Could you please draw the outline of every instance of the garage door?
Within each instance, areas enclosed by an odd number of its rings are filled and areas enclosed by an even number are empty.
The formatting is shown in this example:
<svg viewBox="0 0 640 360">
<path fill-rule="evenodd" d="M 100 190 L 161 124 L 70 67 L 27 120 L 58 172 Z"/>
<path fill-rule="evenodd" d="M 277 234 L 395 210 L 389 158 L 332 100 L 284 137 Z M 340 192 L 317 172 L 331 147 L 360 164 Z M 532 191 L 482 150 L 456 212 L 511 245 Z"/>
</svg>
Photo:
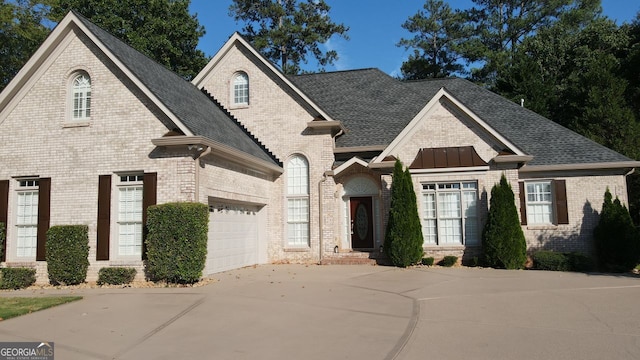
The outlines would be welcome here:
<svg viewBox="0 0 640 360">
<path fill-rule="evenodd" d="M 249 204 L 236 204 L 214 203 L 209 205 L 209 224 L 207 261 L 205 272 L 210 274 L 257 264 L 259 260 L 260 251 L 259 247 L 261 232 L 261 216 L 259 207 Z"/>
</svg>

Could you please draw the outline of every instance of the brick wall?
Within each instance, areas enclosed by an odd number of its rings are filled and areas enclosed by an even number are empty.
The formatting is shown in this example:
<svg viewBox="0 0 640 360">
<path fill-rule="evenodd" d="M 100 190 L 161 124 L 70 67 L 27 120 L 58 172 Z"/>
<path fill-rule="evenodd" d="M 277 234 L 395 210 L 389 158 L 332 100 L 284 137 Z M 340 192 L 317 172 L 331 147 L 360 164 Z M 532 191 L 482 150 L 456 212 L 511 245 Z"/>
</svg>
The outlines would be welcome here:
<svg viewBox="0 0 640 360">
<path fill-rule="evenodd" d="M 84 224 L 89 226 L 90 264 L 88 281 L 96 280 L 98 268 L 111 265 L 128 265 L 138 268 L 139 279 L 143 277 L 142 262 L 138 260 L 123 260 L 112 257 L 111 261 L 95 261 L 98 183 L 99 175 L 115 174 L 119 172 L 157 172 L 157 203 L 194 200 L 194 161 L 184 152 L 156 149 L 150 140 L 165 134 L 168 130 L 157 118 L 157 109 L 138 91 L 131 92 L 122 82 L 123 77 L 89 41 L 83 38 L 73 37 L 40 76 L 32 79 L 17 100 L 16 105 L 5 110 L 0 128 L 0 158 L 2 162 L 0 169 L 0 180 L 23 176 L 51 177 L 51 226 L 67 224 Z M 76 70 L 84 70 L 90 75 L 92 83 L 91 120 L 81 126 L 67 121 L 70 78 Z M 25 264 L 36 266 L 35 261 L 16 258 L 15 246 L 16 232 L 16 181 L 11 181 L 8 223 L 8 265 Z M 47 282 L 46 264 L 38 262 L 38 282 Z M 116 233 L 116 212 L 112 206 L 111 244 Z M 117 176 L 113 176 L 112 204 L 116 201 Z"/>
</svg>

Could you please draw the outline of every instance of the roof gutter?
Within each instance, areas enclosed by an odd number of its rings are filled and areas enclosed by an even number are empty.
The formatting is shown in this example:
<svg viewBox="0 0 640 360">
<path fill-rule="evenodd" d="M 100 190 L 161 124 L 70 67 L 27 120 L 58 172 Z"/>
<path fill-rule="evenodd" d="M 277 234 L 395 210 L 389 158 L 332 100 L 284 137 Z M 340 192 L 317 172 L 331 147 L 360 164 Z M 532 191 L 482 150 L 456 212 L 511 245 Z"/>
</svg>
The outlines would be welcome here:
<svg viewBox="0 0 640 360">
<path fill-rule="evenodd" d="M 610 169 L 614 169 L 633 168 L 640 167 L 640 161 L 632 161 L 610 162 L 595 163 L 573 164 L 545 165 L 525 165 L 519 169 L 519 172 L 528 173 L 551 171 L 574 170 L 587 170 Z"/>
<path fill-rule="evenodd" d="M 279 175 L 284 172 L 282 167 L 273 163 L 260 159 L 228 146 L 217 142 L 202 136 L 172 136 L 152 139 L 152 143 L 156 146 L 162 147 L 186 145 L 200 145 L 211 148 L 211 152 L 223 155 L 226 159 L 242 165 L 248 166 L 256 170 Z"/>
</svg>

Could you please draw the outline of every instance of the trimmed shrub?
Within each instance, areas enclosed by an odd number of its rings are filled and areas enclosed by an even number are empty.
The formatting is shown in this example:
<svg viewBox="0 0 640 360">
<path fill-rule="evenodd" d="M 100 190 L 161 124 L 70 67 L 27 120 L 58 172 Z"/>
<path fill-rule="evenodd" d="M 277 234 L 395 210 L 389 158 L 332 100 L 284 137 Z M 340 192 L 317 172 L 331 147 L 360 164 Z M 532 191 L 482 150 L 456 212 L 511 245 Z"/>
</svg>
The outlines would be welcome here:
<svg viewBox="0 0 640 360">
<path fill-rule="evenodd" d="M 491 191 L 490 207 L 487 220 L 483 230 L 482 237 L 485 261 L 488 266 L 499 268 L 514 269 L 519 269 L 523 268 L 526 261 L 526 241 L 520 223 L 515 203 L 513 191 L 504 174 L 503 174 L 499 184 L 494 185 Z"/>
<path fill-rule="evenodd" d="M 458 259 L 458 257 L 449 255 L 450 256 L 445 256 L 439 263 L 440 266 L 448 267 L 452 267 L 453 266 L 457 263 Z"/>
<path fill-rule="evenodd" d="M 422 258 L 422 265 L 431 266 L 433 266 L 434 262 L 434 258 L 432 257 L 425 257 L 427 258 Z"/>
<path fill-rule="evenodd" d="M 0 223 L 0 260 L 1 262 L 4 257 L 4 252 L 5 236 L 5 232 L 6 226 L 5 228 L 5 223 L 1 222 Z"/>
<path fill-rule="evenodd" d="M 36 275 L 36 270 L 32 268 L 17 267 L 13 268 L 4 268 L 0 269 L 0 289 L 20 289 L 28 287 L 34 284 L 36 280 L 35 273 Z"/>
<path fill-rule="evenodd" d="M 54 285 L 77 285 L 85 281 L 89 264 L 88 257 L 89 253 L 88 238 L 88 227 L 85 225 L 61 225 L 51 227 L 47 232 L 46 253 L 47 269 L 50 283 Z"/>
<path fill-rule="evenodd" d="M 169 283 L 176 283 L 185 284 L 197 282 L 201 277 L 205 265 L 207 249 L 207 242 L 208 220 L 209 213 L 207 205 L 199 203 L 188 203 L 168 203 L 149 207 L 147 220 L 148 235 L 146 240 L 147 248 L 147 273 L 152 281 L 165 281 Z"/>
<path fill-rule="evenodd" d="M 137 273 L 136 268 L 124 267 L 107 267 L 99 269 L 97 284 L 100 285 L 108 284 L 109 285 L 120 285 L 127 284 L 131 283 L 134 279 Z"/>
<path fill-rule="evenodd" d="M 398 160 L 396 160 L 393 175 L 393 180 L 391 188 L 391 202 L 385 239 L 384 250 L 391 260 L 394 265 L 400 267 L 406 267 L 420 262 L 424 253 L 422 246 L 423 242 L 422 229 L 417 207 L 417 202 L 412 180 L 408 169 L 403 171 L 403 164 Z"/>
<path fill-rule="evenodd" d="M 554 271 L 568 271 L 583 272 L 595 270 L 595 265 L 593 259 L 586 255 L 576 252 L 568 253 L 564 253 L 552 251 L 541 250 L 532 254 L 533 265 L 534 269 Z"/>
<path fill-rule="evenodd" d="M 604 196 L 604 200 L 599 222 L 594 231 L 595 247 L 601 269 L 605 271 L 620 272 L 630 271 L 638 264 L 640 256 L 640 240 L 637 229 L 635 228 L 628 210 L 620 201 L 617 197 L 613 202 L 612 197 L 608 187 Z"/>
<path fill-rule="evenodd" d="M 532 254 L 533 264 L 534 268 L 539 270 L 562 271 L 571 271 L 571 264 L 567 255 L 563 253 L 552 251 L 543 251 L 537 251 Z"/>
<path fill-rule="evenodd" d="M 596 264 L 593 258 L 587 255 L 580 253 L 575 252 L 567 254 L 572 271 L 581 272 L 585 272 L 594 271 L 596 268 Z"/>
</svg>

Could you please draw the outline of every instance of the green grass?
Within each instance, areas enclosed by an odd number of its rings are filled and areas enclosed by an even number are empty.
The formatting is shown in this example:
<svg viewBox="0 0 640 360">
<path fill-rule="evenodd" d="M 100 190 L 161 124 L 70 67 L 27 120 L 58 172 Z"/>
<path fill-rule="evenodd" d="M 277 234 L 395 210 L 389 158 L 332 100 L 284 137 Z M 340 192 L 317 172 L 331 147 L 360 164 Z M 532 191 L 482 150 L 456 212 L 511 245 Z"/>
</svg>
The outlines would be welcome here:
<svg viewBox="0 0 640 360">
<path fill-rule="evenodd" d="M 0 320 L 4 320 L 41 310 L 82 299 L 82 296 L 65 296 L 61 297 L 10 297 L 0 298 Z"/>
</svg>

